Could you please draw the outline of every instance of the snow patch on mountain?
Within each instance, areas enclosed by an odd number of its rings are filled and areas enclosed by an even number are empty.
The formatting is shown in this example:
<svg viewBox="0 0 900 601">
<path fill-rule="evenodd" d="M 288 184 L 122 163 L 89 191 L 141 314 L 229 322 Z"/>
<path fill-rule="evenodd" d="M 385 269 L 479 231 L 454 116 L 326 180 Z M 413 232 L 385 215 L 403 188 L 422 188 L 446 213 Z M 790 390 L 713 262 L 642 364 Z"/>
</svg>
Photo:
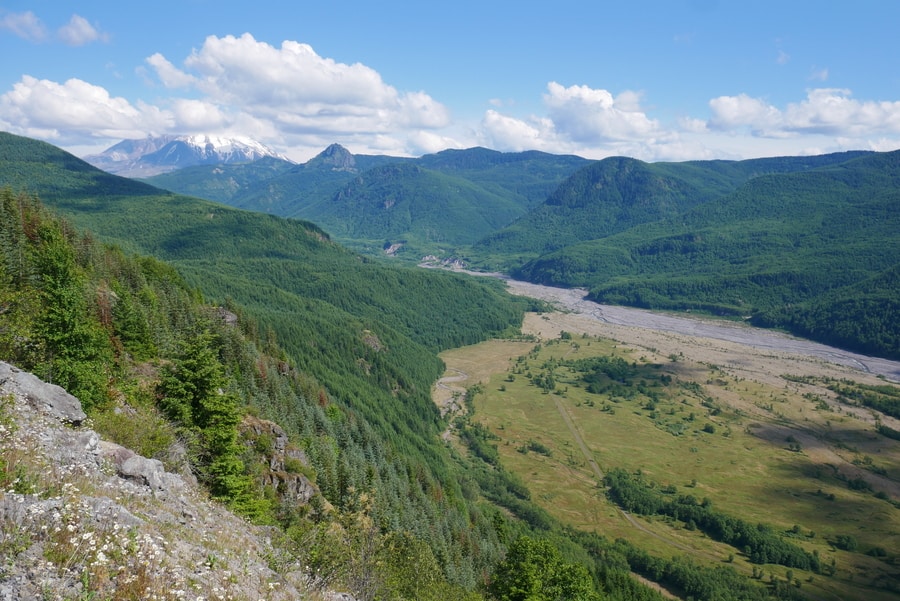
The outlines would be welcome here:
<svg viewBox="0 0 900 601">
<path fill-rule="evenodd" d="M 199 134 L 178 136 L 165 135 L 133 140 L 125 140 L 112 146 L 100 154 L 83 157 L 87 162 L 108 172 L 128 177 L 148 177 L 195 165 L 251 162 L 267 157 L 293 162 L 254 139 L 242 136 L 232 137 Z"/>
</svg>

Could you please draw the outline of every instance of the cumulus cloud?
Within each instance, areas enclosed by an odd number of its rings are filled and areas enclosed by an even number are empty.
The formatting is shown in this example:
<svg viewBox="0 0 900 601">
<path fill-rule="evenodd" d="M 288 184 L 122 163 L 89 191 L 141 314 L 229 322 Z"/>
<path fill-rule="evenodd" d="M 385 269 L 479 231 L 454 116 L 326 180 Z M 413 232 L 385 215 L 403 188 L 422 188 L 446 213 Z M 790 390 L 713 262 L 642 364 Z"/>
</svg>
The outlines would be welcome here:
<svg viewBox="0 0 900 601">
<path fill-rule="evenodd" d="M 451 137 L 437 134 L 431 131 L 424 131 L 420 130 L 412 133 L 409 137 L 407 142 L 407 146 L 410 152 L 415 155 L 429 154 L 434 153 L 451 148 L 460 149 L 464 147 L 459 141 Z"/>
<path fill-rule="evenodd" d="M 494 110 L 488 110 L 483 117 L 481 124 L 481 135 L 487 146 L 506 151 L 522 151 L 531 149 L 546 150 L 555 146 L 556 136 L 552 122 L 546 119 L 533 118 L 527 121 L 502 114 Z"/>
<path fill-rule="evenodd" d="M 172 102 L 171 113 L 173 117 L 173 127 L 182 131 L 221 131 L 230 125 L 231 120 L 225 112 L 216 104 L 197 99 L 177 99 Z"/>
<path fill-rule="evenodd" d="M 640 94 L 628 91 L 616 97 L 606 90 L 579 86 L 564 87 L 556 82 L 549 82 L 544 100 L 555 128 L 560 135 L 579 142 L 594 142 L 625 140 L 655 136 L 661 131 L 657 121 L 649 118 L 640 108 Z"/>
<path fill-rule="evenodd" d="M 574 153 L 590 158 L 598 158 L 619 154 L 641 157 L 648 160 L 675 153 L 679 156 L 688 151 L 695 157 L 700 151 L 689 149 L 678 138 L 677 132 L 664 129 L 658 121 L 649 117 L 641 107 L 642 94 L 634 91 L 625 91 L 615 96 L 609 91 L 582 85 L 564 86 L 556 82 L 550 82 L 543 97 L 546 115 L 521 118 L 510 116 L 493 109 L 486 111 L 481 123 L 481 138 L 486 145 L 502 150 L 515 151 L 534 149 L 557 153 Z"/>
<path fill-rule="evenodd" d="M 806 99 L 800 102 L 790 104 L 782 110 L 761 99 L 745 95 L 717 97 L 709 102 L 713 114 L 708 123 L 710 128 L 725 131 L 748 129 L 756 136 L 777 138 L 798 135 L 821 135 L 856 138 L 889 133 L 900 133 L 900 101 L 859 101 L 852 98 L 849 89 L 821 88 L 808 91 Z"/>
<path fill-rule="evenodd" d="M 47 39 L 47 32 L 45 27 L 38 17 L 32 11 L 28 11 L 21 13 L 9 13 L 5 14 L 0 17 L 0 30 L 6 30 L 23 39 L 34 42 L 39 42 Z"/>
<path fill-rule="evenodd" d="M 106 41 L 108 36 L 97 29 L 84 18 L 79 15 L 73 14 L 68 23 L 60 28 L 57 33 L 60 39 L 66 44 L 72 46 L 81 46 L 99 40 Z"/>
<path fill-rule="evenodd" d="M 710 100 L 709 105 L 713 114 L 708 123 L 709 127 L 716 130 L 734 130 L 748 127 L 757 134 L 764 135 L 768 132 L 775 131 L 781 119 L 780 111 L 763 100 L 751 97 L 745 94 L 734 96 L 721 96 Z"/>
<path fill-rule="evenodd" d="M 180 88 L 189 86 L 195 83 L 195 78 L 177 68 L 160 53 L 156 53 L 146 59 L 146 62 L 153 68 L 161 82 L 167 88 Z"/>
<path fill-rule="evenodd" d="M 202 46 L 187 57 L 180 68 L 158 53 L 146 59 L 161 83 L 169 89 L 182 88 L 202 95 L 206 104 L 219 106 L 221 115 L 231 115 L 232 119 L 254 120 L 269 124 L 284 135 L 295 139 L 351 137 L 369 136 L 373 144 L 384 144 L 383 135 L 417 141 L 417 132 L 442 129 L 451 123 L 448 109 L 423 91 L 403 92 L 384 82 L 377 71 L 361 63 L 345 64 L 318 55 L 310 45 L 286 40 L 278 47 L 256 40 L 250 33 L 241 36 L 207 37 Z M 196 126 L 211 114 L 203 111 Z"/>
<path fill-rule="evenodd" d="M 93 138 L 119 138 L 144 137 L 149 132 L 165 131 L 172 124 L 172 115 L 157 108 L 141 103 L 134 105 L 124 98 L 111 96 L 106 89 L 78 79 L 70 79 L 62 84 L 25 75 L 14 85 L 12 90 L 0 96 L 0 116 L 11 131 L 25 135 L 48 139 Z"/>
</svg>

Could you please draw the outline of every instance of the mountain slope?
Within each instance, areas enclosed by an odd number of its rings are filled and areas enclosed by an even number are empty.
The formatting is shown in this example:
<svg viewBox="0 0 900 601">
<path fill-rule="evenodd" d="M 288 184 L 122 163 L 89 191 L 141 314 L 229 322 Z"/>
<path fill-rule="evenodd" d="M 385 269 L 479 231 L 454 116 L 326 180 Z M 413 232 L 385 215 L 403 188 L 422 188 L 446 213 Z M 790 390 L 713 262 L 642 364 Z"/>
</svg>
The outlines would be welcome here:
<svg viewBox="0 0 900 601">
<path fill-rule="evenodd" d="M 288 160 L 262 144 L 251 139 L 242 137 L 225 137 L 202 135 L 191 135 L 187 136 L 168 136 L 150 137 L 140 140 L 125 140 L 107 149 L 99 154 L 86 157 L 86 161 L 103 170 L 120 175 L 132 177 L 147 177 L 174 170 L 201 164 L 213 164 L 251 162 L 267 157 Z"/>
<path fill-rule="evenodd" d="M 195 197 L 235 206 L 231 200 L 246 187 L 258 181 L 272 179 L 295 168 L 295 164 L 278 158 L 267 157 L 249 163 L 202 165 L 197 165 L 176 170 L 150 177 L 142 177 L 141 180 L 156 187 Z"/>
<path fill-rule="evenodd" d="M 354 155 L 335 143 L 306 163 L 277 173 L 247 168 L 243 172 L 252 176 L 243 178 L 235 174 L 236 167 L 222 166 L 182 170 L 145 180 L 163 188 L 224 202 L 239 208 L 314 221 L 335 237 L 358 248 L 378 253 L 385 239 L 406 242 L 404 253 L 412 259 L 468 244 L 511 222 L 542 201 L 566 177 L 588 161 L 579 157 L 552 155 L 540 152 L 502 153 L 481 148 L 445 151 L 415 159 L 381 156 Z M 382 197 L 389 206 L 378 206 Z"/>
<path fill-rule="evenodd" d="M 164 594 L 168 587 L 197 584 L 244 599 L 266 583 L 247 581 L 252 575 L 294 583 L 311 594 L 339 583 L 356 592 L 358 567 L 379 575 L 379 595 L 391 600 L 410 597 L 390 589 L 411 586 L 432 589 L 436 598 L 469 598 L 466 592 L 497 555 L 499 545 L 479 507 L 462 499 L 450 459 L 439 454 L 436 474 L 425 459 L 443 448 L 436 443 L 410 452 L 403 412 L 397 416 L 371 385 L 353 391 L 392 421 L 389 437 L 383 437 L 359 412 L 345 407 L 347 389 L 331 389 L 299 366 L 278 346 L 273 330 L 259 327 L 251 316 L 205 305 L 170 266 L 149 257 L 130 257 L 61 221 L 31 196 L 2 189 L 0 199 L 0 356 L 55 383 L 50 387 L 0 361 L 0 492 L 0 593 L 8 599 L 33 599 L 31 584 L 42 585 L 43 596 L 120 599 L 183 598 L 182 593 Z M 266 561 L 255 563 L 258 538 L 232 545 L 250 526 L 208 501 L 210 495 L 245 517 L 265 524 Z M 59 436 L 35 430 L 18 409 L 44 409 L 74 426 Z M 306 337 L 332 349 L 329 359 L 361 368 L 360 358 L 339 353 L 346 341 L 333 323 L 330 340 Z M 425 571 L 401 576 L 388 565 L 406 566 L 407 556 L 391 550 L 413 548 Z M 411 401 L 406 419 L 425 441 L 429 426 Z M 116 444 L 102 443 L 85 426 L 85 417 Z M 396 339 L 382 339 L 380 355 L 399 352 Z M 372 379 L 386 377 L 376 360 L 367 364 Z M 172 547 L 160 554 L 160 540 L 149 534 L 164 535 Z M 365 331 L 368 348 L 378 340 L 374 331 Z M 480 535 L 472 537 L 471 524 L 482 524 Z M 181 473 L 193 486 L 162 470 Z M 199 575 L 197 558 L 208 558 Z M 228 576 L 241 569 L 240 583 Z M 206 490 L 202 504 L 197 483 Z M 316 314 L 324 325 L 329 313 Z M 60 387 L 78 394 L 79 402 Z M 344 314 L 346 330 L 354 326 Z"/>
<path fill-rule="evenodd" d="M 261 327 L 272 327 L 294 357 L 336 391 L 348 390 L 344 402 L 355 405 L 383 424 L 390 414 L 385 407 L 415 405 L 431 425 L 409 434 L 414 440 L 436 427 L 436 414 L 429 395 L 430 384 L 440 373 L 440 363 L 433 353 L 438 349 L 465 344 L 519 323 L 522 309 L 509 303 L 498 284 L 431 271 L 395 268 L 367 261 L 333 243 L 321 229 L 307 223 L 247 212 L 161 191 L 148 185 L 106 174 L 51 146 L 6 134 L 0 136 L 0 183 L 39 194 L 43 201 L 80 225 L 121 246 L 166 259 L 178 267 L 188 280 L 213 298 L 224 301 L 228 297 L 260 316 Z M 381 364 L 377 387 L 356 360 Z M 324 361 L 322 353 L 350 354 L 350 365 Z M 367 389 L 382 400 L 366 399 L 357 391 Z M 350 369 L 338 379 L 333 370 Z M 382 345 L 370 345 L 372 339 L 382 340 Z"/>
<path fill-rule="evenodd" d="M 760 176 L 752 179 L 732 193 L 707 202 L 674 217 L 636 226 L 605 238 L 575 244 L 525 263 L 515 274 L 528 280 L 559 285 L 590 287 L 592 298 L 601 302 L 670 309 L 699 309 L 737 315 L 785 315 L 789 307 L 808 302 L 839 288 L 852 287 L 897 265 L 900 254 L 900 152 L 865 155 L 829 166 L 796 172 Z M 883 340 L 893 340 L 900 325 L 877 314 L 866 316 L 888 330 Z M 786 326 L 804 321 L 797 307 L 789 311 L 793 317 L 766 320 L 768 324 Z M 859 335 L 852 341 L 843 337 L 851 348 L 873 348 Z M 881 344 L 877 354 L 896 357 L 897 349 Z M 828 340 L 829 333 L 816 328 L 817 340 Z"/>
<path fill-rule="evenodd" d="M 288 217 L 302 217 L 306 208 L 329 198 L 343 185 L 365 170 L 385 163 L 403 161 L 399 158 L 376 155 L 354 155 L 338 144 L 332 144 L 315 157 L 302 164 L 295 164 L 270 157 L 247 164 L 226 164 L 200 165 L 143 178 L 147 183 L 175 192 L 224 203 L 238 208 Z"/>
<path fill-rule="evenodd" d="M 364 240 L 402 239 L 415 241 L 420 249 L 429 245 L 455 245 L 471 243 L 521 214 L 524 209 L 507 196 L 490 192 L 460 177 L 455 177 L 422 168 L 410 163 L 399 163 L 371 169 L 344 186 L 327 202 L 320 203 L 305 212 L 307 218 L 319 224 L 339 239 Z"/>
<path fill-rule="evenodd" d="M 648 163 L 624 157 L 613 157 L 596 162 L 580 169 L 553 191 L 545 201 L 515 223 L 479 241 L 472 249 L 473 255 L 480 258 L 490 257 L 509 266 L 511 257 L 535 257 L 576 243 L 605 237 L 641 224 L 674 217 L 693 207 L 733 191 L 741 184 L 761 174 L 800 171 L 847 160 L 861 153 L 842 153 L 817 157 L 785 157 L 732 162 L 728 161 L 696 161 L 680 163 Z"/>
</svg>

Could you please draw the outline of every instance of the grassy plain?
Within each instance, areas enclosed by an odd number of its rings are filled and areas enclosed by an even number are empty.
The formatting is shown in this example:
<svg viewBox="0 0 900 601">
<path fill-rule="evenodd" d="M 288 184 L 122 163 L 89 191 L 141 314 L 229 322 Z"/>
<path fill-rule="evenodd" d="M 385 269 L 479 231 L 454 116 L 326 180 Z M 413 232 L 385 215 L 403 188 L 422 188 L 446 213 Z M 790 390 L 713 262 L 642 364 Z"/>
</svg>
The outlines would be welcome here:
<svg viewBox="0 0 900 601">
<path fill-rule="evenodd" d="M 485 390 L 475 398 L 475 418 L 499 437 L 497 445 L 504 465 L 527 482 L 533 498 L 558 519 L 582 529 L 595 530 L 610 538 L 623 537 L 657 555 L 689 554 L 699 561 L 715 563 L 732 560 L 735 567 L 749 574 L 760 568 L 769 576 L 786 577 L 787 569 L 775 565 L 753 566 L 742 552 L 665 517 L 644 518 L 625 514 L 606 499 L 600 480 L 604 471 L 617 467 L 640 472 L 656 483 L 711 502 L 716 510 L 752 523 L 766 523 L 837 569 L 833 576 L 792 570 L 805 592 L 816 599 L 895 599 L 898 593 L 885 591 L 900 579 L 900 511 L 900 443 L 877 434 L 873 412 L 839 401 L 836 394 L 825 388 L 823 378 L 850 380 L 864 384 L 886 384 L 872 376 L 817 359 L 757 350 L 744 345 L 603 323 L 573 314 L 528 315 L 522 329 L 542 343 L 494 341 L 442 353 L 457 392 L 479 382 Z M 599 356 L 618 356 L 634 367 L 627 386 L 589 393 L 581 375 L 566 362 Z M 859 542 L 855 553 L 837 549 L 833 543 L 840 534 Z M 879 415 L 883 424 L 900 431 L 897 420 Z M 534 384 L 549 375 L 551 385 Z"/>
</svg>

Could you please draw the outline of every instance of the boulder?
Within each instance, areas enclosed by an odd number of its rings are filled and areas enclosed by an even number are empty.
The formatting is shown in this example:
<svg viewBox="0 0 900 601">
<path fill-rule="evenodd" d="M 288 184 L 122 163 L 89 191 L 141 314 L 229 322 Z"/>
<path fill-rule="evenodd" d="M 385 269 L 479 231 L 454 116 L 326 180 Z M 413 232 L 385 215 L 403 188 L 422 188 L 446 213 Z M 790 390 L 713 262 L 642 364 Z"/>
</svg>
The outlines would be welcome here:
<svg viewBox="0 0 900 601">
<path fill-rule="evenodd" d="M 80 425 L 87 417 L 83 410 L 79 400 L 59 386 L 45 382 L 32 374 L 21 370 L 5 362 L 0 362 L 0 386 L 12 386 L 22 396 L 28 400 L 32 407 L 61 421 L 76 425 Z"/>
<path fill-rule="evenodd" d="M 111 443 L 104 442 L 101 454 L 112 462 L 119 477 L 148 487 L 154 492 L 168 492 L 174 487 L 182 487 L 182 481 L 176 475 L 166 472 L 161 461 L 144 457 L 127 448 Z"/>
</svg>

